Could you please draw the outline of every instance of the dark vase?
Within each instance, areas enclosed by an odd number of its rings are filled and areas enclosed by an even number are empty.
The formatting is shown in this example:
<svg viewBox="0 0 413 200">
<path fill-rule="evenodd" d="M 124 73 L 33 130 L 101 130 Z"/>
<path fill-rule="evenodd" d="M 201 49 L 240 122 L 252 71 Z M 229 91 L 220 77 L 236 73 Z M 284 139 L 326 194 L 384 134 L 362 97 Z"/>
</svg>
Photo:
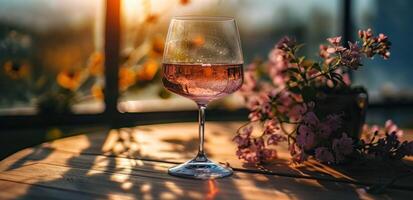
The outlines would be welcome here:
<svg viewBox="0 0 413 200">
<path fill-rule="evenodd" d="M 362 87 L 353 87 L 346 89 L 319 89 L 319 92 L 317 94 L 315 111 L 318 116 L 325 117 L 330 114 L 342 114 L 342 118 L 343 122 L 341 127 L 337 134 L 340 134 L 344 132 L 349 136 L 357 140 L 360 136 L 362 127 L 365 121 L 367 107 L 368 105 L 368 94 L 366 90 Z"/>
</svg>

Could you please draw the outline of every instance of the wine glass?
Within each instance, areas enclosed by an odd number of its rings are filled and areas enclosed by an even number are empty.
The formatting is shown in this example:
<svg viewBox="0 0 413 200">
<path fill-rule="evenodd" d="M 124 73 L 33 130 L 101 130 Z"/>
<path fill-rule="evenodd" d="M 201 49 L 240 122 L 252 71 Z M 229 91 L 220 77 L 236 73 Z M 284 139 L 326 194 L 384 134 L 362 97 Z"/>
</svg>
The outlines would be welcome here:
<svg viewBox="0 0 413 200">
<path fill-rule="evenodd" d="M 204 149 L 204 136 L 205 110 L 209 102 L 233 93 L 241 87 L 243 80 L 243 59 L 238 30 L 235 20 L 230 17 L 186 16 L 175 17 L 171 20 L 165 45 L 163 60 L 163 76 L 162 80 L 165 88 L 172 92 L 195 101 L 199 109 L 199 149 L 196 157 L 184 163 L 169 169 L 168 173 L 175 176 L 199 179 L 213 179 L 228 176 L 232 174 L 232 169 L 228 167 L 220 165 L 208 159 Z"/>
</svg>

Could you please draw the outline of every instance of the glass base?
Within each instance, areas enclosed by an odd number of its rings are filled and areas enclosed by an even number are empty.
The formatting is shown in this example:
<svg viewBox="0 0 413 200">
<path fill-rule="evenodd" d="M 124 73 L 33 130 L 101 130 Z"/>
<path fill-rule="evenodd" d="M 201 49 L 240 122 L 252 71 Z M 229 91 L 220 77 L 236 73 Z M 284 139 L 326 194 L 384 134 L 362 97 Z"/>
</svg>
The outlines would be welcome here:
<svg viewBox="0 0 413 200">
<path fill-rule="evenodd" d="M 232 175 L 233 172 L 231 168 L 224 166 L 218 164 L 210 160 L 205 157 L 198 157 L 184 163 L 168 169 L 168 173 L 171 175 L 179 177 L 189 178 L 196 179 L 213 179 L 226 177 Z"/>
</svg>

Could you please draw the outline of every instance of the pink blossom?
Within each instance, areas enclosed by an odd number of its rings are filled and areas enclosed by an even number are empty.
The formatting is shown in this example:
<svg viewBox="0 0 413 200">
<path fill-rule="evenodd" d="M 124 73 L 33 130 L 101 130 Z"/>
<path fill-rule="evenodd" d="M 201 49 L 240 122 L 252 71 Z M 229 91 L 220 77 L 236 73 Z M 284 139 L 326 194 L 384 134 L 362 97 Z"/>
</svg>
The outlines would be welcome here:
<svg viewBox="0 0 413 200">
<path fill-rule="evenodd" d="M 326 51 L 327 51 L 327 53 L 331 54 L 336 53 L 336 48 L 330 47 L 328 47 Z"/>
<path fill-rule="evenodd" d="M 261 111 L 264 115 L 265 113 L 267 117 L 273 117 L 272 107 L 271 103 L 267 101 L 268 102 L 263 103 L 262 108 L 261 106 Z"/>
<path fill-rule="evenodd" d="M 323 147 L 319 147 L 315 149 L 315 158 L 320 161 L 323 162 L 329 163 L 334 162 L 334 158 L 332 153 L 327 149 L 329 148 Z"/>
<path fill-rule="evenodd" d="M 239 145 L 237 146 L 239 147 L 244 147 L 249 146 L 250 142 L 250 137 L 253 130 L 252 126 L 248 126 L 243 128 L 239 131 L 239 132 L 232 140 Z"/>
<path fill-rule="evenodd" d="M 358 33 L 359 37 L 364 39 L 368 39 L 371 38 L 373 34 L 371 29 L 369 28 L 366 30 L 359 30 Z"/>
<path fill-rule="evenodd" d="M 248 116 L 249 120 L 252 122 L 258 121 L 261 120 L 262 116 L 261 112 L 257 111 L 252 111 Z"/>
<path fill-rule="evenodd" d="M 267 162 L 275 159 L 279 156 L 277 156 L 277 151 L 274 149 L 263 149 L 261 152 L 261 154 L 262 160 Z"/>
<path fill-rule="evenodd" d="M 301 117 L 306 111 L 306 107 L 305 104 L 297 104 L 295 105 L 289 110 L 288 115 L 293 121 L 298 121 Z"/>
<path fill-rule="evenodd" d="M 258 153 L 256 148 L 247 148 L 243 149 L 238 149 L 236 153 L 236 154 L 239 158 L 240 159 L 245 160 L 246 162 L 254 164 L 259 163 L 260 159 L 259 161 Z"/>
<path fill-rule="evenodd" d="M 320 45 L 319 48 L 319 55 L 320 57 L 325 59 L 330 57 L 330 53 L 327 51 L 328 47 L 324 45 Z"/>
<path fill-rule="evenodd" d="M 340 36 L 337 37 L 327 38 L 327 41 L 331 44 L 335 46 L 338 46 L 340 44 L 341 40 L 342 37 Z"/>
<path fill-rule="evenodd" d="M 346 133 L 343 133 L 341 138 L 339 139 L 334 139 L 332 145 L 333 150 L 335 153 L 337 163 L 338 162 L 340 162 L 344 160 L 344 156 L 351 154 L 353 151 L 353 140 L 349 137 L 348 137 Z"/>
<path fill-rule="evenodd" d="M 264 123 L 264 134 L 272 134 L 278 132 L 279 130 L 280 129 L 278 120 L 274 119 L 270 119 L 272 120 L 266 120 Z"/>
<path fill-rule="evenodd" d="M 234 142 L 240 147 L 244 147 L 249 145 L 249 138 L 245 138 L 239 135 L 236 135 L 233 139 Z"/>
<path fill-rule="evenodd" d="M 389 51 L 391 43 L 388 40 L 388 36 L 385 35 L 381 33 L 376 37 L 373 37 L 373 33 L 371 29 L 367 29 L 369 30 L 360 30 L 359 33 L 360 38 L 363 40 L 363 46 L 362 50 L 365 55 L 370 58 L 377 54 L 378 54 L 384 58 L 384 59 L 388 59 L 390 56 L 390 51 Z"/>
<path fill-rule="evenodd" d="M 343 82 L 348 86 L 352 85 L 351 84 L 351 80 L 350 77 L 348 73 L 346 73 L 342 75 L 343 77 Z"/>
<path fill-rule="evenodd" d="M 270 145 L 276 145 L 280 142 L 286 141 L 286 140 L 285 136 L 284 136 L 280 134 L 273 134 L 269 136 L 267 140 L 267 144 Z"/>
<path fill-rule="evenodd" d="M 246 71 L 244 74 L 244 82 L 240 90 L 241 92 L 249 94 L 252 92 L 253 92 L 254 88 L 257 86 L 257 82 L 254 75 L 254 72 L 250 71 Z"/>
<path fill-rule="evenodd" d="M 398 130 L 398 128 L 396 124 L 391 120 L 387 120 L 385 123 L 385 131 L 389 133 L 397 132 Z"/>
<path fill-rule="evenodd" d="M 250 110 L 253 111 L 259 109 L 260 105 L 260 101 L 259 96 L 252 96 L 248 98 L 246 103 L 246 107 Z"/>
<path fill-rule="evenodd" d="M 390 57 L 390 52 L 388 51 L 384 51 L 386 52 L 382 53 L 382 57 L 386 60 Z"/>
<path fill-rule="evenodd" d="M 302 119 L 305 124 L 313 125 L 314 126 L 318 124 L 320 122 L 318 118 L 315 114 L 314 112 L 307 112 L 303 117 L 303 119 Z"/>
<path fill-rule="evenodd" d="M 343 115 L 335 114 L 331 114 L 327 116 L 325 121 L 322 123 L 324 123 L 329 126 L 330 126 L 333 131 L 334 131 L 340 128 L 341 126 L 342 121 L 341 116 Z"/>
<path fill-rule="evenodd" d="M 377 39 L 379 43 L 380 42 L 383 42 L 387 40 L 388 38 L 388 36 L 387 36 L 382 33 L 380 33 Z"/>
<path fill-rule="evenodd" d="M 345 49 L 342 53 L 341 58 L 340 65 L 348 67 L 352 69 L 358 69 L 358 68 L 361 64 L 361 54 L 360 49 L 357 44 L 358 43 L 349 43 L 349 49 Z"/>
<path fill-rule="evenodd" d="M 373 125 L 371 128 L 371 132 L 374 132 L 372 133 L 377 132 L 380 130 L 380 129 L 378 125 Z"/>
<path fill-rule="evenodd" d="M 279 41 L 275 46 L 275 48 L 280 49 L 285 49 L 283 50 L 290 48 L 295 45 L 295 40 L 290 39 L 288 36 L 286 36 L 279 40 Z"/>
<path fill-rule="evenodd" d="M 306 160 L 307 160 L 308 156 L 303 150 L 303 149 L 299 147 L 297 143 L 293 142 L 289 145 L 290 155 L 292 156 L 292 160 L 295 162 L 301 163 L 302 162 Z"/>
<path fill-rule="evenodd" d="M 300 126 L 297 133 L 297 144 L 306 150 L 309 150 L 314 147 L 316 141 L 315 140 L 315 135 L 312 129 L 309 127 L 305 125 L 300 125 Z"/>
<path fill-rule="evenodd" d="M 318 127 L 318 132 L 320 137 L 324 139 L 330 138 L 329 137 L 333 131 L 332 127 L 327 123 L 321 123 Z"/>
<path fill-rule="evenodd" d="M 277 87 L 284 88 L 288 76 L 284 72 L 289 66 L 290 61 L 286 52 L 283 50 L 276 48 L 271 51 L 269 55 L 268 70 L 269 76 L 271 77 L 273 84 Z"/>
</svg>

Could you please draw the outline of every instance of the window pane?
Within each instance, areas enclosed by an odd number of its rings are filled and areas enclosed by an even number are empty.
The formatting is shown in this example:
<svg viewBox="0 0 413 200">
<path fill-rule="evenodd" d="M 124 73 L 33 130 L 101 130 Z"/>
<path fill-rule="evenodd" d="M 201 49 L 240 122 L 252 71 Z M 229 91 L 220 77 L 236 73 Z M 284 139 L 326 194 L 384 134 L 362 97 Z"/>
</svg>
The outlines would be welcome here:
<svg viewBox="0 0 413 200">
<path fill-rule="evenodd" d="M 410 76 L 413 72 L 413 62 L 410 49 L 413 45 L 411 38 L 411 34 L 413 30 L 412 24 L 413 14 L 410 9 L 413 5 L 413 1 L 403 0 L 396 1 L 376 0 L 370 0 L 366 1 L 354 1 L 353 9 L 356 27 L 358 29 L 372 28 L 376 33 L 384 33 L 389 36 L 392 43 L 391 50 L 391 56 L 389 60 L 377 59 L 366 61 L 361 70 L 354 73 L 355 83 L 366 86 L 369 91 L 370 98 L 372 102 L 385 101 L 401 101 L 406 100 L 411 101 L 413 97 L 413 91 L 411 87 L 413 81 Z"/>
<path fill-rule="evenodd" d="M 306 44 L 303 50 L 303 55 L 316 56 L 321 42 L 325 42 L 325 38 L 339 34 L 340 23 L 339 0 L 333 1 L 312 0 L 308 1 L 292 0 L 287 1 L 283 0 L 270 1 L 262 0 L 245 0 L 241 1 L 235 0 L 215 0 L 207 1 L 201 0 L 181 1 L 159 0 L 148 1 L 123 0 L 122 51 L 122 62 L 119 77 L 121 96 L 118 107 L 121 112 L 136 112 L 170 110 L 179 110 L 196 109 L 195 104 L 189 100 L 170 93 L 164 90 L 161 83 L 160 74 L 163 44 L 171 17 L 179 15 L 203 15 L 234 16 L 237 21 L 240 33 L 244 56 L 245 66 L 255 58 L 266 59 L 269 52 L 276 42 L 284 35 L 289 35 Z M 209 107 L 231 109 L 242 108 L 243 100 L 237 93 L 226 98 L 212 102 Z"/>
<path fill-rule="evenodd" d="M 0 0 L 0 114 L 32 114 L 38 111 L 43 113 L 92 112 L 101 112 L 103 108 L 101 88 L 103 86 L 102 25 L 104 0 L 57 0 Z"/>
</svg>

